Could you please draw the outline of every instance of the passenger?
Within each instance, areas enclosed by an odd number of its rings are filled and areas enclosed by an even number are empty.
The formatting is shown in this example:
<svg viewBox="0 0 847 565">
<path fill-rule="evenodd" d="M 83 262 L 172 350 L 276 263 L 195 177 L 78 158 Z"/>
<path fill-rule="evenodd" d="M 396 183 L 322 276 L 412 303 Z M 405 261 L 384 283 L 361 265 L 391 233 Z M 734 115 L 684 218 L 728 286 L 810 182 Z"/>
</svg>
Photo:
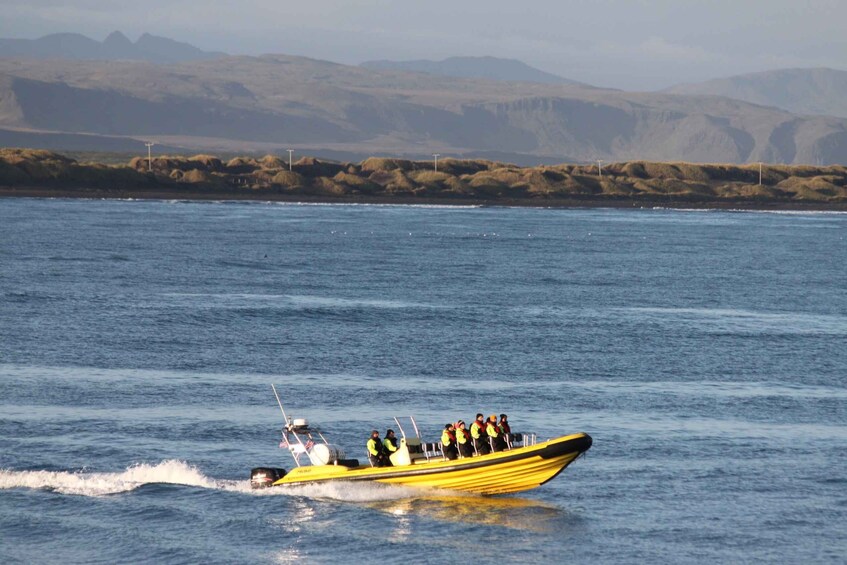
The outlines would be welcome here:
<svg viewBox="0 0 847 565">
<path fill-rule="evenodd" d="M 498 425 L 503 435 L 503 438 L 509 448 L 511 448 L 512 442 L 512 438 L 510 426 L 508 422 L 508 418 L 507 414 L 500 414 L 500 420 Z"/>
<path fill-rule="evenodd" d="M 475 452 L 479 455 L 485 455 L 490 453 L 490 447 L 487 439 L 486 430 L 486 424 L 481 413 L 478 413 L 474 422 L 472 423 L 470 431 Z"/>
<path fill-rule="evenodd" d="M 488 436 L 492 450 L 495 452 L 503 451 L 506 446 L 503 435 L 498 426 L 497 421 L 497 415 L 492 414 L 489 418 L 486 424 L 486 433 Z"/>
<path fill-rule="evenodd" d="M 390 457 L 390 455 L 397 451 L 398 447 L 396 438 L 395 433 L 392 429 L 388 429 L 382 442 L 385 449 L 386 454 Z"/>
<path fill-rule="evenodd" d="M 458 449 L 461 456 L 464 457 L 473 457 L 473 452 L 472 439 L 469 432 L 467 431 L 465 423 L 463 420 L 459 420 L 455 428 Z"/>
<path fill-rule="evenodd" d="M 442 448 L 442 452 L 445 458 L 449 460 L 454 460 L 458 458 L 457 441 L 453 424 L 447 423 L 441 437 Z"/>
<path fill-rule="evenodd" d="M 367 446 L 368 456 L 371 466 L 376 467 L 390 466 L 391 464 L 386 455 L 384 445 L 380 440 L 380 436 L 378 430 L 372 430 L 371 437 L 367 442 Z"/>
</svg>

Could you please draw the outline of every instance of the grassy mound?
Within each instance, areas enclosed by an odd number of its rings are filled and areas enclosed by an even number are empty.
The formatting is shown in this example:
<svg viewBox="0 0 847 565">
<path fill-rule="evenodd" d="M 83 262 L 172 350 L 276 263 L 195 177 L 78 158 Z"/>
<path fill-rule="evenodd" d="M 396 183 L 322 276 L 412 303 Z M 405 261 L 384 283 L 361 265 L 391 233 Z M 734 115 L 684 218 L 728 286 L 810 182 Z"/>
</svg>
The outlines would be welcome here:
<svg viewBox="0 0 847 565">
<path fill-rule="evenodd" d="M 274 184 L 286 187 L 291 187 L 302 186 L 306 184 L 304 178 L 299 174 L 295 172 L 286 170 L 283 170 L 278 172 L 271 177 L 270 182 Z"/>
<path fill-rule="evenodd" d="M 401 159 L 385 158 L 371 157 L 360 163 L 360 168 L 363 173 L 370 173 L 378 171 L 391 171 L 395 170 L 410 171 L 416 170 L 418 167 L 415 162 L 409 160 Z"/>
<path fill-rule="evenodd" d="M 0 149 L 0 187 L 50 187 L 77 192 L 94 189 L 110 192 L 136 188 L 159 191 L 178 190 L 197 192 L 205 190 L 252 193 L 257 190 L 324 197 L 365 196 L 393 196 L 444 198 L 573 200 L 631 199 L 635 202 L 713 202 L 717 200 L 769 202 L 847 203 L 847 167 L 841 165 L 824 167 L 772 165 L 762 166 L 762 186 L 759 185 L 759 165 L 664 163 L 637 161 L 606 164 L 601 178 L 595 164 L 522 167 L 484 160 L 443 159 L 435 172 L 432 161 L 372 157 L 359 164 L 327 162 L 310 157 L 300 158 L 291 172 L 285 159 L 271 155 L 260 158 L 236 157 L 224 163 L 213 155 L 177 156 L 157 156 L 152 160 L 153 172 L 149 172 L 146 156 L 135 157 L 126 166 L 84 163 L 50 151 L 12 148 Z"/>
</svg>

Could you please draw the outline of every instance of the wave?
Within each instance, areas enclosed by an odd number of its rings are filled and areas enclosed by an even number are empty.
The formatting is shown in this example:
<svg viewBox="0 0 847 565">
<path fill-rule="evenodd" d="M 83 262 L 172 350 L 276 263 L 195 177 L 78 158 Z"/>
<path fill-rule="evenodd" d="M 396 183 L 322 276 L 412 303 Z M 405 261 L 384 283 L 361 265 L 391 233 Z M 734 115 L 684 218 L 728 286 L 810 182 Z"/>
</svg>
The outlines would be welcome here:
<svg viewBox="0 0 847 565">
<path fill-rule="evenodd" d="M 780 210 L 758 209 L 734 208 L 711 208 L 707 207 L 701 208 L 680 208 L 660 206 L 653 206 L 648 209 L 655 210 L 675 212 L 702 213 L 749 213 L 775 215 L 800 216 L 839 215 L 846 215 L 847 211 L 839 210 Z"/>
<path fill-rule="evenodd" d="M 169 484 L 239 493 L 256 496 L 288 496 L 335 500 L 347 502 L 377 502 L 419 497 L 422 492 L 432 496 L 432 491 L 422 491 L 414 488 L 374 483 L 351 483 L 339 482 L 292 487 L 255 490 L 251 488 L 249 480 L 225 480 L 209 478 L 194 466 L 179 460 L 166 460 L 156 464 L 139 463 L 120 472 L 102 473 L 36 470 L 24 471 L 0 469 L 0 490 L 19 489 L 47 490 L 61 494 L 92 497 L 99 497 L 130 492 L 146 485 Z"/>
<path fill-rule="evenodd" d="M 270 205 L 288 207 L 339 207 L 384 208 L 421 208 L 444 209 L 458 209 L 483 208 L 481 204 L 443 204 L 421 203 L 374 203 L 352 202 L 320 202 L 298 201 L 250 200 L 219 199 L 203 200 L 165 198 L 149 200 L 163 202 L 167 204 L 192 204 L 215 205 L 262 206 Z M 138 199 L 127 198 L 114 200 L 133 201 Z"/>
<path fill-rule="evenodd" d="M 712 329 L 730 333 L 766 333 L 774 335 L 813 334 L 840 335 L 847 333 L 847 317 L 833 314 L 815 314 L 796 312 L 768 312 L 723 308 L 684 308 L 662 307 L 631 307 L 627 308 L 614 308 L 610 311 L 654 318 L 671 322 L 692 323 L 706 325 Z"/>
<path fill-rule="evenodd" d="M 482 208 L 484 205 L 474 204 L 432 204 L 416 203 L 412 204 L 406 203 L 378 203 L 334 202 L 294 202 L 262 201 L 278 206 L 326 207 L 354 207 L 377 208 L 421 208 L 444 209 L 457 209 Z"/>
<path fill-rule="evenodd" d="M 686 395 L 701 399 L 709 397 L 756 399 L 788 398 L 795 399 L 847 399 L 847 390 L 834 386 L 790 384 L 765 381 L 743 381 L 705 380 L 683 381 L 676 380 L 636 381 L 624 381 L 582 380 L 577 383 L 567 382 L 556 383 L 544 382 L 543 386 L 554 390 L 558 387 L 569 389 L 579 388 L 585 390 L 590 390 L 592 394 L 647 394 L 655 396 L 672 394 L 677 396 Z"/>
<path fill-rule="evenodd" d="M 441 305 L 401 300 L 379 299 L 355 299 L 336 297 L 326 297 L 309 295 L 267 294 L 235 293 L 229 294 L 181 293 L 166 293 L 160 296 L 188 303 L 201 302 L 206 305 L 211 304 L 216 307 L 226 306 L 240 307 L 244 304 L 250 304 L 263 303 L 278 308 L 309 309 L 315 308 L 332 309 L 355 309 L 362 308 L 385 309 L 426 309 L 447 308 Z"/>
</svg>

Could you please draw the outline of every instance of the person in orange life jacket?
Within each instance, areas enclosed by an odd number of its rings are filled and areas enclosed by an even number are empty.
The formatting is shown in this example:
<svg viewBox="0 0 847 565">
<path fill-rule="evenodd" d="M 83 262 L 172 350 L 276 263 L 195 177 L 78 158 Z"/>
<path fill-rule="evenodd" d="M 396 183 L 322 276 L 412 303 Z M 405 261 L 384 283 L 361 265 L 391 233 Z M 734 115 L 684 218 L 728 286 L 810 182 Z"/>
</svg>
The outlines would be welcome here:
<svg viewBox="0 0 847 565">
<path fill-rule="evenodd" d="M 470 431 L 474 448 L 477 454 L 482 455 L 490 453 L 490 445 L 489 445 L 486 433 L 486 424 L 481 413 L 478 413 L 474 422 L 472 423 Z"/>
<path fill-rule="evenodd" d="M 498 452 L 504 450 L 506 446 L 503 435 L 498 426 L 496 415 L 492 414 L 486 423 L 486 434 L 487 434 L 493 451 Z"/>
<path fill-rule="evenodd" d="M 385 449 L 386 454 L 389 456 L 397 451 L 398 447 L 396 438 L 395 433 L 392 429 L 388 429 L 382 442 Z"/>
<path fill-rule="evenodd" d="M 391 464 L 386 455 L 384 446 L 380 438 L 379 432 L 377 430 L 373 430 L 371 436 L 366 445 L 370 464 L 375 467 L 391 466 Z"/>
<path fill-rule="evenodd" d="M 507 414 L 500 414 L 500 420 L 498 426 L 503 435 L 503 438 L 507 445 L 511 445 L 512 438 L 510 426 L 508 422 L 508 418 Z"/>
<path fill-rule="evenodd" d="M 471 457 L 473 454 L 472 440 L 470 434 L 467 430 L 463 420 L 459 420 L 455 428 L 457 444 L 458 449 L 462 457 Z"/>
<path fill-rule="evenodd" d="M 442 451 L 446 459 L 453 460 L 458 457 L 457 442 L 453 424 L 447 423 L 441 437 Z"/>
</svg>

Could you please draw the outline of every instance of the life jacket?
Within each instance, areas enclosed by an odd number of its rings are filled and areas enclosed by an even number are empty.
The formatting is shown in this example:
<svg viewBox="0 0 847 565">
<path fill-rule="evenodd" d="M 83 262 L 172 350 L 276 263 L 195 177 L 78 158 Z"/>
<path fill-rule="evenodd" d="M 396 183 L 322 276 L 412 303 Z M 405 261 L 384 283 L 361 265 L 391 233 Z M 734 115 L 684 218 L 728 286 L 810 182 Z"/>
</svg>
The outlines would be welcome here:
<svg viewBox="0 0 847 565">
<path fill-rule="evenodd" d="M 456 439 L 459 444 L 463 444 L 467 443 L 470 439 L 470 434 L 467 429 L 456 428 Z"/>
<path fill-rule="evenodd" d="M 479 420 L 475 420 L 471 426 L 471 436 L 475 439 L 479 439 L 483 438 L 486 434 L 486 426 L 484 421 L 480 422 Z"/>
<path fill-rule="evenodd" d="M 499 425 L 500 430 L 505 434 L 511 434 L 511 430 L 509 425 L 507 421 L 500 420 Z"/>
<path fill-rule="evenodd" d="M 396 437 L 392 438 L 386 437 L 382 442 L 384 447 L 386 451 L 392 453 L 397 450 L 397 442 Z"/>
<path fill-rule="evenodd" d="M 384 447 L 381 442 L 377 439 L 371 437 L 367 442 L 367 449 L 370 455 L 377 456 L 384 452 Z"/>
<path fill-rule="evenodd" d="M 497 438 L 500 433 L 500 430 L 496 422 L 487 421 L 486 426 L 486 433 L 489 437 L 493 438 Z"/>
<path fill-rule="evenodd" d="M 451 432 L 446 429 L 442 432 L 441 441 L 444 447 L 448 447 L 456 444 L 456 439 L 455 435 Z"/>
</svg>

